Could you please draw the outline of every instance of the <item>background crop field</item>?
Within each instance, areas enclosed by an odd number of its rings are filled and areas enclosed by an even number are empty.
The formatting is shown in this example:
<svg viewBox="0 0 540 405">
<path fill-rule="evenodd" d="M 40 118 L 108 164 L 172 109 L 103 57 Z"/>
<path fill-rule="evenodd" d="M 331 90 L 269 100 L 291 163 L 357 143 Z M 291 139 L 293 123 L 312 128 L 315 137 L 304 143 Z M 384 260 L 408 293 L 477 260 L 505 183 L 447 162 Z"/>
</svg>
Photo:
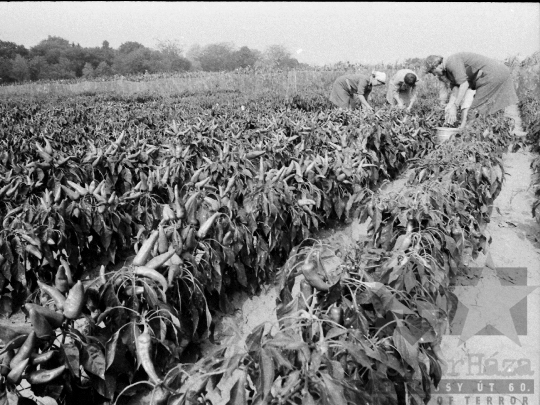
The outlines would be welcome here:
<svg viewBox="0 0 540 405">
<path fill-rule="evenodd" d="M 329 71 L 315 70 L 311 71 L 287 71 L 256 73 L 215 73 L 207 72 L 149 76 L 138 81 L 122 80 L 94 81 L 85 81 L 69 84 L 60 82 L 43 84 L 35 83 L 0 87 L 0 95 L 57 95 L 113 93 L 126 96 L 139 94 L 159 96 L 170 96 L 190 93 L 220 91 L 237 91 L 249 94 L 256 94 L 270 92 L 289 97 L 299 94 L 313 94 L 328 95 L 335 79 L 342 74 L 353 73 L 353 70 Z M 540 65 L 536 59 L 532 59 L 526 67 L 516 64 L 511 67 L 515 85 L 519 96 L 529 91 L 535 94 L 540 94 Z M 371 69 L 378 69 L 386 72 L 389 78 L 398 70 L 390 69 L 380 66 L 375 66 Z M 436 81 L 431 74 L 426 76 L 420 75 L 426 84 Z M 362 72 L 369 75 L 370 69 Z"/>
</svg>

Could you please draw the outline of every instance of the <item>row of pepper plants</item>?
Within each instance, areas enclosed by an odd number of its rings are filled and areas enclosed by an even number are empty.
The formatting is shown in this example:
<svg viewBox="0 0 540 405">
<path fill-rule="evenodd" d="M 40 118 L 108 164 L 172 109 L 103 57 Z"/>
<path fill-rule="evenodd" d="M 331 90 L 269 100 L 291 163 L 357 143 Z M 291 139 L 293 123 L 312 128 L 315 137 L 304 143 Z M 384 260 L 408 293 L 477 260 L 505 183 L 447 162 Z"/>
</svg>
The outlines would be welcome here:
<svg viewBox="0 0 540 405">
<path fill-rule="evenodd" d="M 250 340 L 252 355 L 224 350 L 195 364 L 200 370 L 215 368 L 206 376 L 187 366 L 175 367 L 190 342 L 198 342 L 209 337 L 212 311 L 227 311 L 227 294 L 241 287 L 253 293 L 271 278 L 290 255 L 310 235 L 310 231 L 331 220 L 356 217 L 372 210 L 375 219 L 381 211 L 373 208 L 370 190 L 384 179 L 393 179 L 413 156 L 419 159 L 433 147 L 429 129 L 442 118 L 426 108 L 415 117 L 385 110 L 370 118 L 355 113 L 330 111 L 309 113 L 297 103 L 288 106 L 248 110 L 212 105 L 206 118 L 184 116 L 165 128 L 147 132 L 140 119 L 110 137 L 94 132 L 85 149 L 54 123 L 65 118 L 59 114 L 50 125 L 52 135 L 10 132 L 2 157 L 2 252 L 3 296 L 13 307 L 22 298 L 34 329 L 26 336 L 18 336 L 4 348 L 2 372 L 12 386 L 26 378 L 36 395 L 48 395 L 68 404 L 82 395 L 90 402 L 107 402 L 120 395 L 120 402 L 146 395 L 129 386 L 149 379 L 156 388 L 150 391 L 152 402 L 191 403 L 204 394 L 211 403 L 260 403 L 285 399 L 270 393 L 280 369 L 279 384 L 290 374 L 304 383 L 303 399 L 335 403 L 336 374 L 328 375 L 310 391 L 307 376 L 272 360 L 290 357 L 288 350 L 307 352 L 304 343 L 294 342 L 257 333 Z M 324 306 L 310 309 L 310 344 L 327 336 L 326 323 L 317 321 Z M 433 162 L 440 165 L 440 158 L 434 156 L 419 170 L 418 183 L 434 175 Z M 112 271 L 112 267 L 133 245 L 136 254 L 131 265 Z M 329 305 L 343 304 L 335 284 L 322 301 Z M 357 390 L 367 402 L 381 387 L 366 390 L 359 384 Z M 79 282 L 96 264 L 101 266 L 99 277 Z M 290 308 L 290 298 L 282 282 L 282 304 Z M 262 340 L 273 340 L 275 350 L 264 350 Z M 288 328 L 303 332 L 306 325 L 293 322 Z M 88 130 L 85 122 L 83 127 L 66 127 L 75 134 Z M 21 123 L 7 112 L 4 116 L 20 129 Z M 414 394 L 409 376 L 403 376 L 407 389 Z M 314 278 L 319 266 L 302 272 Z M 365 349 L 353 345 L 358 361 Z M 298 404 L 298 398 L 289 394 L 285 401 Z M 86 320 L 85 329 L 76 326 L 82 316 Z M 326 360 L 337 360 L 326 350 Z M 497 134 L 497 143 L 506 142 Z"/>
<path fill-rule="evenodd" d="M 508 124 L 499 117 L 482 120 L 460 141 L 441 146 L 416 162 L 408 187 L 397 194 L 374 193 L 360 213 L 360 220 L 371 219 L 370 240 L 346 258 L 339 274 L 327 274 L 321 258 L 326 248 L 315 241 L 306 241 L 293 249 L 291 256 L 277 277 L 279 332 L 275 333 L 260 325 L 247 339 L 245 348 L 234 345 L 235 336 L 221 348 L 193 365 L 175 367 L 166 381 L 182 376 L 168 403 L 199 403 L 344 404 L 420 404 L 429 402 L 432 387 L 440 381 L 443 356 L 439 345 L 457 301 L 450 288 L 450 279 L 464 269 L 463 252 L 470 247 L 475 255 L 489 243 L 485 230 L 493 202 L 501 190 L 504 174 L 501 158 L 503 152 L 517 143 L 510 134 Z M 293 286 L 300 282 L 300 293 L 292 296 Z"/>
<path fill-rule="evenodd" d="M 540 98 L 529 95 L 527 102 L 522 104 L 522 110 L 527 111 L 524 115 L 524 124 L 528 134 L 527 137 L 527 141 L 531 146 L 530 151 L 535 154 L 535 156 L 531 163 L 531 168 L 533 172 L 533 176 L 531 182 L 536 199 L 532 206 L 532 216 L 540 223 L 540 214 L 539 210 L 540 204 L 540 127 Z"/>
<path fill-rule="evenodd" d="M 432 383 L 436 385 L 441 377 L 440 339 L 444 333 L 448 315 L 456 302 L 449 290 L 449 279 L 463 267 L 462 252 L 469 245 L 476 251 L 484 248 L 487 241 L 485 230 L 493 200 L 500 191 L 504 177 L 500 154 L 514 142 L 501 118 L 485 121 L 460 143 L 441 147 L 417 162 L 409 188 L 397 195 L 372 197 L 361 214 L 361 219 L 370 216 L 372 221 L 372 241 L 349 258 L 337 280 L 326 274 L 321 259 L 322 247 L 306 242 L 293 248 L 291 258 L 278 275 L 280 331 L 270 334 L 262 324 L 248 337 L 246 348 L 235 346 L 236 336 L 192 366 L 178 366 L 166 377 L 165 384 L 177 384 L 168 403 L 209 403 L 372 404 L 419 404 L 428 402 Z M 292 287 L 299 275 L 301 279 L 299 296 L 292 297 Z M 446 168 L 440 171 L 440 158 L 447 162 Z M 432 169 L 423 178 L 417 176 L 428 168 Z M 150 392 L 155 395 L 168 395 L 156 389 Z"/>
</svg>

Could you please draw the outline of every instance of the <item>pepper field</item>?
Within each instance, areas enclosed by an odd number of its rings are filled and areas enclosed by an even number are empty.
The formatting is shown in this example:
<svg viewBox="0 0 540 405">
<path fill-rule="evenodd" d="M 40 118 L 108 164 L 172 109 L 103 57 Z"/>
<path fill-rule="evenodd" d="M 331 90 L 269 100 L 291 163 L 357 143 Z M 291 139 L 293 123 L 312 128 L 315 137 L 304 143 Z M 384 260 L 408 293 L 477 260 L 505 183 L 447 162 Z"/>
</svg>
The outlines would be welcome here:
<svg viewBox="0 0 540 405">
<path fill-rule="evenodd" d="M 467 272 L 464 252 L 477 256 L 491 243 L 485 230 L 506 177 L 502 154 L 528 148 L 538 154 L 540 126 L 538 64 L 514 70 L 527 139 L 515 139 L 502 113 L 475 119 L 459 139 L 437 145 L 434 129 L 445 124 L 436 81 L 426 77 L 419 90 L 419 99 L 410 114 L 385 106 L 385 88 L 375 88 L 369 100 L 376 113 L 335 110 L 326 97 L 336 73 L 287 76 L 287 85 L 267 86 L 251 77 L 216 80 L 210 89 L 192 81 L 162 95 L 151 92 L 160 86 L 148 84 L 142 92 L 98 90 L 89 86 L 47 93 L 38 87 L 3 88 L 0 109 L 0 310 L 4 319 L 1 324 L 0 405 L 17 398 L 20 404 L 242 404 L 417 405 L 427 403 L 441 378 L 441 341 L 456 303 L 449 297 L 450 280 Z M 238 345 L 239 336 L 215 342 L 215 318 L 232 312 L 231 296 L 240 290 L 254 296 L 270 285 L 276 289 L 278 322 L 272 329 L 261 323 Z M 328 248 L 312 237 L 318 232 L 354 221 L 369 223 L 368 239 L 342 255 L 339 266 L 327 267 Z M 409 172 L 406 188 L 392 195 L 379 193 L 381 186 Z M 199 349 L 209 341 L 215 345 L 210 352 Z M 242 83 L 254 86 L 242 92 Z"/>
</svg>

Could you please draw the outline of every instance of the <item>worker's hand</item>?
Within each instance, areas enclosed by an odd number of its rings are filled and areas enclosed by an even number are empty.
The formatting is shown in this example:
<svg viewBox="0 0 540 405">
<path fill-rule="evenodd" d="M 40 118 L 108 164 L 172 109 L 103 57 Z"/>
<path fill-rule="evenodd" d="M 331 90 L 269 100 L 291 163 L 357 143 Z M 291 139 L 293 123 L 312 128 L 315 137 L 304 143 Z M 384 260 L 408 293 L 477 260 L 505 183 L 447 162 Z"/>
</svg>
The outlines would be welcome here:
<svg viewBox="0 0 540 405">
<path fill-rule="evenodd" d="M 406 108 L 406 112 L 409 113 L 411 112 L 412 107 L 410 106 Z"/>
<path fill-rule="evenodd" d="M 456 122 L 457 116 L 457 109 L 455 105 L 451 104 L 445 108 L 445 120 L 448 124 L 452 125 Z"/>
<path fill-rule="evenodd" d="M 373 108 L 372 107 L 368 105 L 364 105 L 364 107 L 366 111 L 367 112 L 371 113 L 373 112 Z"/>
</svg>

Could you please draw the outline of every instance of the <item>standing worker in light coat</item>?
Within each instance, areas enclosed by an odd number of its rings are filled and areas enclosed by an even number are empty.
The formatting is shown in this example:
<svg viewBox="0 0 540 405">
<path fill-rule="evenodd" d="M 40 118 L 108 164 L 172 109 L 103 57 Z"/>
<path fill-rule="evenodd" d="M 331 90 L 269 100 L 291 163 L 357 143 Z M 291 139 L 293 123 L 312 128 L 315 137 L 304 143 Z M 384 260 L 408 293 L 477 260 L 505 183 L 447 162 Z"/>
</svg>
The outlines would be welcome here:
<svg viewBox="0 0 540 405">
<path fill-rule="evenodd" d="M 426 73 L 431 73 L 437 76 L 445 76 L 450 83 L 452 90 L 453 96 L 445 109 L 448 123 L 453 124 L 457 117 L 457 109 L 461 104 L 469 89 L 477 90 L 470 108 L 484 114 L 492 114 L 504 109 L 505 115 L 514 121 L 513 135 L 524 137 L 527 133 L 523 131 L 521 118 L 517 104 L 518 100 L 510 71 L 502 62 L 474 53 L 463 52 L 452 55 L 447 58 L 435 55 L 430 55 L 425 62 Z M 466 119 L 462 121 L 461 129 L 465 126 Z"/>
<path fill-rule="evenodd" d="M 419 79 L 416 73 L 409 69 L 401 69 L 393 76 L 388 85 L 387 100 L 390 105 L 394 107 L 396 104 L 399 109 L 405 108 L 410 111 L 417 98 L 417 93 L 416 84 L 418 83 Z"/>
<path fill-rule="evenodd" d="M 360 74 L 352 74 L 340 76 L 335 81 L 330 96 L 330 101 L 338 107 L 346 109 L 355 109 L 358 104 L 363 107 L 368 111 L 373 111 L 367 100 L 372 90 L 373 86 L 385 85 L 386 81 L 386 74 L 383 72 L 373 71 L 371 76 Z M 358 101 L 354 98 L 356 94 Z"/>
</svg>

